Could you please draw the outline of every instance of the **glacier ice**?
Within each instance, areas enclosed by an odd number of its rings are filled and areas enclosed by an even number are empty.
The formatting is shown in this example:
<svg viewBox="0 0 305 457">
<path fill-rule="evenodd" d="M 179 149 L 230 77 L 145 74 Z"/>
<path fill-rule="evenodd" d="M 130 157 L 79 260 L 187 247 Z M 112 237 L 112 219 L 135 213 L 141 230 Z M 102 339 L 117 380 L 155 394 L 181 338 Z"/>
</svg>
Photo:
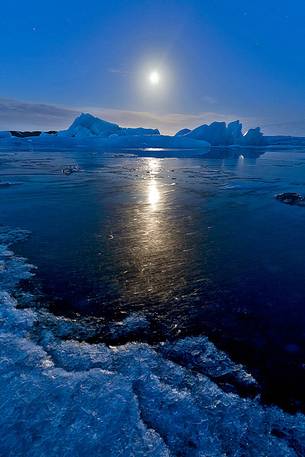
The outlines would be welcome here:
<svg viewBox="0 0 305 457">
<path fill-rule="evenodd" d="M 82 138 L 86 137 L 95 136 L 107 137 L 115 133 L 119 132 L 120 128 L 117 124 L 111 123 L 98 118 L 88 113 L 83 113 L 76 118 L 68 129 L 64 131 L 59 132 L 57 136 L 68 136 Z"/>
<path fill-rule="evenodd" d="M 230 122 L 227 126 L 225 122 L 214 122 L 209 125 L 205 124 L 185 133 L 182 131 L 177 132 L 177 134 L 187 137 L 199 140 L 204 140 L 208 142 L 213 146 L 229 146 L 233 145 L 250 146 L 262 146 L 266 144 L 262 133 L 259 127 L 253 129 L 249 129 L 243 136 L 242 129 L 242 125 L 238 119 L 237 121 Z"/>
<path fill-rule="evenodd" d="M 244 134 L 242 130 L 242 123 L 238 120 L 227 123 L 214 121 L 210 125 L 204 124 L 193 129 L 185 128 L 181 129 L 173 136 L 160 134 L 159 129 L 142 127 L 132 128 L 122 127 L 115 123 L 101 119 L 89 113 L 81 113 L 66 130 L 58 131 L 47 131 L 43 132 L 37 131 L 29 132 L 7 131 L 0 131 L 0 149 L 10 150 L 14 149 L 29 150 L 53 150 L 77 148 L 84 150 L 89 150 L 134 149 L 156 148 L 171 149 L 197 149 L 205 151 L 209 146 L 262 147 L 278 146 L 282 147 L 297 146 L 305 146 L 305 137 L 279 136 L 264 136 L 259 127 L 250 129 Z"/>
<path fill-rule="evenodd" d="M 124 136 L 135 135 L 160 135 L 160 131 L 156 129 L 138 128 L 123 128 L 118 125 L 114 123 L 109 122 L 96 117 L 88 113 L 83 113 L 75 119 L 71 125 L 67 130 L 58 132 L 58 136 L 68 136 L 80 138 L 84 138 L 93 136 L 104 137 L 104 138 L 109 137 L 113 135 Z"/>
<path fill-rule="evenodd" d="M 239 144 L 240 140 L 241 140 L 243 135 L 242 132 L 242 125 L 239 120 L 237 120 L 229 123 L 227 127 L 227 140 L 229 144 Z"/>
<path fill-rule="evenodd" d="M 254 129 L 249 129 L 245 135 L 242 138 L 239 144 L 247 146 L 250 145 L 256 146 L 260 146 L 264 144 L 263 134 L 262 133 L 259 127 L 258 127 Z"/>
<path fill-rule="evenodd" d="M 221 145 L 227 145 L 227 128 L 225 122 L 214 122 L 209 125 L 205 124 L 194 129 L 190 132 L 186 134 L 186 136 L 195 139 L 208 141 L 212 146 Z"/>
<path fill-rule="evenodd" d="M 177 132 L 176 132 L 175 136 L 182 136 L 187 134 L 191 132 L 191 130 L 187 128 L 184 128 L 182 129 Z"/>
<path fill-rule="evenodd" d="M 206 153 L 210 147 L 209 143 L 203 140 L 197 140 L 183 136 L 179 137 L 175 137 L 167 135 L 148 134 L 144 134 L 139 131 L 139 134 L 120 134 L 113 133 L 107 137 L 99 136 L 93 136 L 74 137 L 58 134 L 58 136 L 48 135 L 41 137 L 32 137 L 30 144 L 28 139 L 17 139 L 23 142 L 19 144 L 27 150 L 51 150 L 79 148 L 82 150 L 99 151 L 126 150 L 133 150 L 153 148 L 168 149 L 199 149 Z M 6 142 L 6 148 L 11 149 L 13 143 Z M 0 139 L 0 147 L 3 146 Z"/>
<path fill-rule="evenodd" d="M 0 148 L 12 149 L 17 147 L 27 150 L 36 150 L 57 148 L 69 149 L 77 147 L 86 150 L 137 149 L 159 148 L 164 149 L 198 149 L 207 150 L 210 145 L 217 146 L 239 145 L 244 146 L 261 146 L 265 144 L 265 140 L 259 128 L 251 129 L 243 136 L 242 131 L 242 124 L 238 121 L 230 122 L 227 127 L 226 122 L 214 122 L 209 125 L 204 124 L 192 130 L 186 128 L 179 131 L 174 136 L 166 135 L 161 135 L 158 129 L 146 128 L 124 128 L 117 124 L 100 119 L 88 113 L 83 113 L 76 118 L 68 129 L 57 132 L 34 132 L 21 132 L 16 136 L 12 136 L 10 132 L 0 132 Z M 28 137 L 27 133 L 34 134 Z"/>
<path fill-rule="evenodd" d="M 71 457 L 88 455 L 108 457 L 131 456 L 171 457 L 176 456 L 199 457 L 260 457 L 265 456 L 288 457 L 305 455 L 305 417 L 300 413 L 292 416 L 275 407 L 262 405 L 258 396 L 252 398 L 228 391 L 218 381 L 225 376 L 231 375 L 241 383 L 256 383 L 242 366 L 236 364 L 205 337 L 190 337 L 154 345 L 132 342 L 122 345 L 108 346 L 101 342 L 90 344 L 85 341 L 84 328 L 76 321 L 54 316 L 45 309 L 36 306 L 20 308 L 15 292 L 19 282 L 36 271 L 23 258 L 15 256 L 12 250 L 12 243 L 25 239 L 27 232 L 2 228 L 0 234 L 0 252 L 1 270 L 11 274 L 0 275 L 0 367 L 1 375 L 0 402 L 1 406 L 0 427 L 0 455 L 19 457 Z M 128 332 L 136 328 L 146 328 L 150 323 L 139 313 L 113 325 L 113 332 Z M 70 330 L 63 337 L 66 325 Z"/>
</svg>

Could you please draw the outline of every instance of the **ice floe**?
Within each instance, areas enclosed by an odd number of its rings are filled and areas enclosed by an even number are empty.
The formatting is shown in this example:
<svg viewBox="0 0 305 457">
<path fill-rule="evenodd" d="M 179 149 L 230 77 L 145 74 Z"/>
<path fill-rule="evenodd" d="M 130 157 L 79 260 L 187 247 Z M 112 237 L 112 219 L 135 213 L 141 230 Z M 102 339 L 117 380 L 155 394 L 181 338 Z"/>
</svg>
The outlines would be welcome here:
<svg viewBox="0 0 305 457">
<path fill-rule="evenodd" d="M 255 381 L 242 366 L 236 364 L 205 337 L 191 337 L 154 346 L 138 342 L 109 346 L 102 342 L 91 344 L 81 340 L 79 322 L 54 316 L 45 309 L 37 306 L 21 308 L 15 293 L 18 283 L 34 273 L 33 267 L 24 259 L 14 255 L 11 249 L 14 241 L 22 241 L 27 232 L 2 228 L 0 232 L 0 259 L 1 263 L 0 286 L 0 358 L 1 381 L 0 396 L 1 411 L 0 422 L 0 455 L 19 457 L 85 456 L 88 452 L 93 456 L 149 456 L 154 457 L 187 456 L 216 457 L 273 456 L 280 457 L 301 456 L 305 455 L 305 418 L 302 414 L 290 415 L 275 407 L 262 405 L 258 397 L 243 396 L 223 386 L 221 380 L 236 378 L 240 384 L 255 385 Z M 113 325 L 113 332 L 127 332 L 150 326 L 144 315 L 133 315 Z M 76 331 L 62 337 L 63 328 L 68 325 Z M 85 324 L 81 329 L 85 340 Z"/>
</svg>

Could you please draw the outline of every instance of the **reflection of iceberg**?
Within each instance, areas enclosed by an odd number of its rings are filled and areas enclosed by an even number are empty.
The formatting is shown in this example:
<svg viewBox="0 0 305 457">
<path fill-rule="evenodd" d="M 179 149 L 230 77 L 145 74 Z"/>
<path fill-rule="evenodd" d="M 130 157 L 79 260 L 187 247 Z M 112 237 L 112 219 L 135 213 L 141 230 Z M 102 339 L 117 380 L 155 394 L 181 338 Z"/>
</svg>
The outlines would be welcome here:
<svg viewBox="0 0 305 457">
<path fill-rule="evenodd" d="M 214 148 L 207 152 L 205 157 L 210 158 L 225 159 L 240 160 L 241 158 L 246 159 L 254 159 L 258 158 L 266 152 L 263 148 L 222 148 Z"/>
</svg>

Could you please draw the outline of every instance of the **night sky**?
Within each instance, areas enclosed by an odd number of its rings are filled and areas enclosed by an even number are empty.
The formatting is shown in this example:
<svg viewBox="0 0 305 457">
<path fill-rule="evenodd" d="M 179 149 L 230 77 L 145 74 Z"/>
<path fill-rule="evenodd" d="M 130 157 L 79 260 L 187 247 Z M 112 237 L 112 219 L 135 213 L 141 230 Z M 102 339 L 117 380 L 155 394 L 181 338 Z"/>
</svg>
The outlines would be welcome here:
<svg viewBox="0 0 305 457">
<path fill-rule="evenodd" d="M 257 0 L 253 2 L 247 1 L 205 0 L 105 1 L 101 0 L 79 1 L 16 1 L 1 3 L 0 32 L 0 129 L 65 128 L 79 111 L 89 111 L 107 119 L 131 126 L 159 127 L 165 132 L 173 132 L 182 126 L 191 127 L 214 120 L 231 120 L 239 118 L 248 126 L 261 125 L 266 133 L 277 133 L 305 135 L 305 3 L 300 1 Z M 161 79 L 158 88 L 148 87 L 147 74 L 157 68 Z"/>
</svg>

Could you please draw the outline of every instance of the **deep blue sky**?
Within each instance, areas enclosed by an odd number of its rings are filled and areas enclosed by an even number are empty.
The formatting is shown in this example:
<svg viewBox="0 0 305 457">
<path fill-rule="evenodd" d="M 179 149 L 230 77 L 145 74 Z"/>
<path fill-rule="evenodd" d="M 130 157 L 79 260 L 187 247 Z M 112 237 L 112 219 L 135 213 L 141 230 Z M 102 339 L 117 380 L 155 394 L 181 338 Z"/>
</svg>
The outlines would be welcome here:
<svg viewBox="0 0 305 457">
<path fill-rule="evenodd" d="M 266 132 L 305 134 L 305 1 L 262 0 L 250 1 L 201 0 L 109 1 L 98 0 L 52 1 L 2 1 L 0 23 L 0 128 L 42 128 L 43 121 L 47 128 L 63 127 L 78 110 L 89 110 L 124 124 L 141 124 L 171 130 L 182 125 L 191 126 L 215 119 L 228 119 L 239 118 L 249 125 L 261 124 Z M 161 86 L 153 95 L 146 82 L 146 71 L 159 67 L 163 78 Z M 42 103 L 66 108 L 55 115 L 50 106 L 38 107 L 34 103 Z"/>
</svg>

